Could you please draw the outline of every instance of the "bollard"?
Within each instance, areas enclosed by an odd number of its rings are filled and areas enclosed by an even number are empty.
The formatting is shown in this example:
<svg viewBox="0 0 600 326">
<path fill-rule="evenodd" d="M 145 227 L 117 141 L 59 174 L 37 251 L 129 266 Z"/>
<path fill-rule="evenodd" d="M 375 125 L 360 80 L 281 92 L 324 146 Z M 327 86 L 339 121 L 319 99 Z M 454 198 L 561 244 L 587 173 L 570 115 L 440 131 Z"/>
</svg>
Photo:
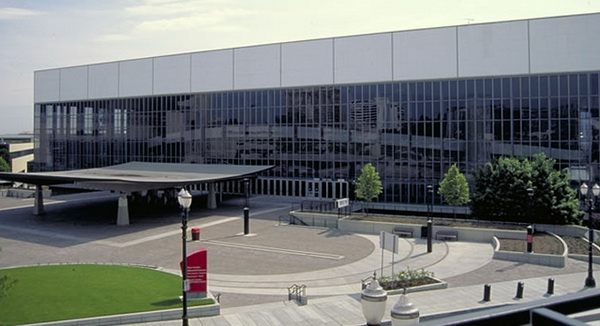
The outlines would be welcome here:
<svg viewBox="0 0 600 326">
<path fill-rule="evenodd" d="M 387 293 L 381 286 L 374 273 L 373 279 L 365 289 L 361 292 L 361 306 L 367 325 L 380 325 L 386 309 Z"/>
<path fill-rule="evenodd" d="M 244 207 L 243 211 L 244 215 L 244 235 L 248 235 L 250 231 L 249 230 L 249 209 L 248 207 Z"/>
<path fill-rule="evenodd" d="M 483 301 L 485 302 L 489 302 L 491 299 L 491 285 L 487 284 L 484 285 L 484 290 Z"/>
<path fill-rule="evenodd" d="M 549 278 L 548 280 L 547 287 L 547 294 L 554 294 L 554 280 L 553 278 Z"/>
<path fill-rule="evenodd" d="M 533 234 L 533 228 L 530 224 L 527 228 L 527 253 L 532 253 Z"/>
<path fill-rule="evenodd" d="M 419 310 L 406 295 L 406 289 L 405 287 L 404 292 L 399 298 L 396 304 L 392 308 L 390 312 L 391 320 L 391 325 L 394 326 L 408 325 L 410 324 L 419 323 L 420 318 L 420 314 Z"/>
<path fill-rule="evenodd" d="M 523 298 L 524 284 L 523 282 L 518 282 L 517 285 L 517 290 L 515 298 Z"/>
</svg>

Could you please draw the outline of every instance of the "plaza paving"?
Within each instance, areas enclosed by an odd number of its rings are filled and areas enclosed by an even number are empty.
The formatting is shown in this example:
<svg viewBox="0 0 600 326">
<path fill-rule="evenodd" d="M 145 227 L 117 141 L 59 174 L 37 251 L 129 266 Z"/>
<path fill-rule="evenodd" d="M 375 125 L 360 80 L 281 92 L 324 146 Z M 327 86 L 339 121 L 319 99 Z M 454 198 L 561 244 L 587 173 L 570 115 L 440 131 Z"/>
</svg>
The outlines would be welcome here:
<svg viewBox="0 0 600 326">
<path fill-rule="evenodd" d="M 217 211 L 201 209 L 198 200 L 191 210 L 189 227 L 201 228 L 201 240 L 188 242 L 188 252 L 201 247 L 209 249 L 209 292 L 220 295 L 222 310 L 220 316 L 190 320 L 191 325 L 358 325 L 364 323 L 360 306 L 360 281 L 376 272 L 385 275 L 408 268 L 429 270 L 448 283 L 448 289 L 413 293 L 409 295 L 425 316 L 507 303 L 513 303 L 545 298 L 547 277 L 556 279 L 555 295 L 582 291 L 587 264 L 570 259 L 564 269 L 493 260 L 491 244 L 462 242 L 434 242 L 432 253 L 426 253 L 426 242 L 420 239 L 400 239 L 400 252 L 393 256 L 388 251 L 382 254 L 378 246 L 378 236 L 345 233 L 335 230 L 281 225 L 279 217 L 287 215 L 293 203 L 269 197 L 258 197 L 251 200 L 251 236 L 243 236 L 242 203 L 240 199 L 226 200 Z M 46 207 L 48 214 L 40 219 L 32 215 L 32 199 L 0 198 L 0 268 L 38 264 L 90 262 L 145 265 L 176 273 L 181 256 L 181 234 L 179 209 L 144 205 L 132 205 L 131 226 L 117 227 L 115 223 L 117 195 L 106 193 L 53 197 Z M 301 306 L 287 301 L 287 288 L 295 283 L 307 286 L 308 304 Z M 492 302 L 482 302 L 482 284 L 492 284 Z M 523 299 L 514 299 L 517 280 L 525 282 L 525 295 Z M 397 300 L 397 296 L 389 296 L 388 311 Z M 154 323 L 174 325 L 181 321 Z"/>
</svg>

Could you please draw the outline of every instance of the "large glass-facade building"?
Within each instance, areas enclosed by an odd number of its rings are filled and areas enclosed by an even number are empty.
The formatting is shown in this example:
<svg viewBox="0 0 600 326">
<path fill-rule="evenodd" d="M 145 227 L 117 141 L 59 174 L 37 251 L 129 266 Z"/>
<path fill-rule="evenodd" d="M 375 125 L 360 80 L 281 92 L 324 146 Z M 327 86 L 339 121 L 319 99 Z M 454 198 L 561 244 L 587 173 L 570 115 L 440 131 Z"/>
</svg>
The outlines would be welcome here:
<svg viewBox="0 0 600 326">
<path fill-rule="evenodd" d="M 600 111 L 600 41 L 600 14 L 593 14 L 343 37 L 183 54 L 37 71 L 35 75 L 35 158 L 31 170 L 46 171 L 99 167 L 132 161 L 272 165 L 277 166 L 252 184 L 252 193 L 310 198 L 341 198 L 351 196 L 352 183 L 365 163 L 373 163 L 382 177 L 384 191 L 379 201 L 401 203 L 424 203 L 427 184 L 437 184 L 452 163 L 468 174 L 496 156 L 530 156 L 542 152 L 557 160 L 558 168 L 571 168 L 572 177 L 586 181 L 598 178 Z"/>
</svg>

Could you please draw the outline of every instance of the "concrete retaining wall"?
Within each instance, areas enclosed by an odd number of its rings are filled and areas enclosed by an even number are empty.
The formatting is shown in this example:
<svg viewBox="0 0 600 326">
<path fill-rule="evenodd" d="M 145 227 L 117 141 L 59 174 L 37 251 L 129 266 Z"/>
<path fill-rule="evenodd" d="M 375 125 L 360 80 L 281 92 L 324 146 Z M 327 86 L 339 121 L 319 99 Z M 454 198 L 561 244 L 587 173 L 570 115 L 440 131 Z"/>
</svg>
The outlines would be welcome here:
<svg viewBox="0 0 600 326">
<path fill-rule="evenodd" d="M 499 229 L 495 229 L 491 228 L 487 229 L 477 228 L 459 227 L 437 226 L 433 224 L 433 234 L 441 230 L 452 230 L 458 232 L 458 241 L 480 242 L 491 243 L 493 237 L 496 236 L 503 238 L 526 239 L 526 231 Z M 403 228 L 412 230 L 414 237 L 420 237 L 422 225 L 396 223 L 370 222 L 342 219 L 338 221 L 338 229 L 348 232 L 370 234 L 379 234 L 381 231 L 392 232 L 394 227 L 399 226 Z"/>
<path fill-rule="evenodd" d="M 2 197 L 21 198 L 34 198 L 35 196 L 35 189 L 17 188 L 7 188 L 9 189 L 5 189 L 0 192 Z M 44 198 L 50 198 L 52 193 L 51 190 L 45 189 L 42 192 Z"/>
<path fill-rule="evenodd" d="M 340 218 L 336 214 L 331 214 L 308 212 L 300 212 L 294 211 L 290 213 L 309 225 L 320 227 L 336 227 L 343 231 L 356 233 L 377 234 L 381 231 L 391 232 L 395 226 L 400 226 L 406 229 L 412 230 L 415 237 L 419 237 L 422 225 L 385 222 L 365 221 Z M 435 225 L 434 219 L 433 233 L 442 230 L 454 230 L 458 232 L 460 241 L 487 242 L 491 243 L 493 235 L 499 238 L 526 239 L 526 229 L 518 230 L 491 228 L 447 227 Z M 587 238 L 588 230 L 586 227 L 573 225 L 558 225 L 536 224 L 534 228 L 538 231 L 553 233 L 562 236 L 582 237 Z M 598 238 L 599 233 L 595 232 L 596 238 Z"/>
<path fill-rule="evenodd" d="M 107 316 L 79 319 L 43 323 L 33 324 L 29 324 L 35 326 L 98 326 L 117 325 L 141 323 L 182 319 L 182 309 L 170 309 L 168 310 L 164 310 Z M 195 307 L 188 307 L 188 318 L 216 316 L 220 315 L 220 304 L 216 303 L 215 304 Z"/>
<path fill-rule="evenodd" d="M 573 254 L 569 254 L 568 257 L 574 259 L 581 261 L 588 262 L 588 255 Z M 600 264 L 600 257 L 598 256 L 592 256 L 592 260 L 594 264 Z"/>
<path fill-rule="evenodd" d="M 337 215 L 331 214 L 324 214 L 308 212 L 301 212 L 293 211 L 289 213 L 297 218 L 297 219 L 302 221 L 306 224 L 310 226 L 332 228 L 338 228 L 338 221 L 339 219 Z"/>
<path fill-rule="evenodd" d="M 570 225 L 554 225 L 540 224 L 536 224 L 535 227 L 537 231 L 540 231 L 552 233 L 562 236 L 584 237 L 587 238 L 588 232 L 588 228 L 582 226 Z"/>
<path fill-rule="evenodd" d="M 568 249 L 566 243 L 557 235 L 587 238 L 588 231 L 586 227 L 571 225 L 557 225 L 535 224 L 536 231 L 546 232 L 555 236 L 562 242 L 565 249 L 562 255 L 551 255 L 534 253 L 499 251 L 498 238 L 515 239 L 526 241 L 526 229 L 518 230 L 486 228 L 452 227 L 435 225 L 434 219 L 433 231 L 434 237 L 437 231 L 446 230 L 452 230 L 458 233 L 458 241 L 492 243 L 496 249 L 493 258 L 495 259 L 542 265 L 554 267 L 565 267 L 567 256 L 587 261 L 587 256 L 577 255 L 568 255 Z M 392 233 L 394 228 L 398 226 L 412 231 L 414 237 L 420 237 L 424 225 L 354 220 L 346 219 L 338 219 L 337 215 L 315 213 L 291 212 L 298 218 L 310 224 L 311 221 L 319 221 L 313 226 L 320 226 L 318 222 L 322 221 L 323 226 L 332 227 L 337 223 L 337 228 L 342 231 L 354 233 L 371 234 L 378 234 L 383 231 Z M 594 260 L 600 263 L 600 257 L 594 257 Z"/>
</svg>

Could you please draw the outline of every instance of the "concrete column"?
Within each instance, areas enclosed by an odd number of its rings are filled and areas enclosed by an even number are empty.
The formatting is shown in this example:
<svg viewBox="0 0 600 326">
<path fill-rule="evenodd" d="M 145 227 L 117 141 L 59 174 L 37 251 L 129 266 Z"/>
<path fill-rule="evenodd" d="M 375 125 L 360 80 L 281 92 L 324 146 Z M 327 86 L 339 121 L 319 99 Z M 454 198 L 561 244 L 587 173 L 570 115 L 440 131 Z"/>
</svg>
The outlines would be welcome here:
<svg viewBox="0 0 600 326">
<path fill-rule="evenodd" d="M 40 185 L 36 185 L 36 187 L 34 199 L 34 209 L 33 214 L 36 215 L 42 215 L 45 213 L 44 208 L 43 199 L 43 195 L 42 186 Z"/>
<path fill-rule="evenodd" d="M 129 225 L 128 203 L 127 194 L 127 193 L 123 192 L 121 192 L 118 201 L 118 207 L 117 224 L 118 226 L 122 226 Z"/>
<path fill-rule="evenodd" d="M 215 184 L 213 183 L 209 183 L 209 191 L 208 195 L 207 208 L 210 209 L 216 209 L 217 207 L 216 197 Z"/>
</svg>

